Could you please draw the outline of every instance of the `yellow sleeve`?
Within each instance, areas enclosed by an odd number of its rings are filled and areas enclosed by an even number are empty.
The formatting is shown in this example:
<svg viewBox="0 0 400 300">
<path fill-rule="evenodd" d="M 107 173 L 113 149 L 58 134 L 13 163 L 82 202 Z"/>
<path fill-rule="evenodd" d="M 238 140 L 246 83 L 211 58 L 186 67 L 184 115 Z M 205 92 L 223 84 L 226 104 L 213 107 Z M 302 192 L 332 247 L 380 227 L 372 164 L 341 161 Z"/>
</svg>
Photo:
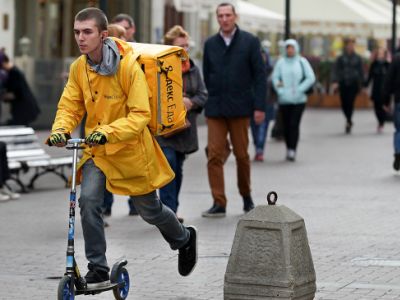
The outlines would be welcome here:
<svg viewBox="0 0 400 300">
<path fill-rule="evenodd" d="M 75 128 L 81 121 L 86 111 L 85 108 L 83 95 L 81 87 L 79 86 L 77 74 L 78 68 L 78 58 L 71 66 L 68 80 L 61 97 L 59 102 L 55 120 L 52 127 L 52 132 L 60 132 L 71 133 Z"/>
</svg>

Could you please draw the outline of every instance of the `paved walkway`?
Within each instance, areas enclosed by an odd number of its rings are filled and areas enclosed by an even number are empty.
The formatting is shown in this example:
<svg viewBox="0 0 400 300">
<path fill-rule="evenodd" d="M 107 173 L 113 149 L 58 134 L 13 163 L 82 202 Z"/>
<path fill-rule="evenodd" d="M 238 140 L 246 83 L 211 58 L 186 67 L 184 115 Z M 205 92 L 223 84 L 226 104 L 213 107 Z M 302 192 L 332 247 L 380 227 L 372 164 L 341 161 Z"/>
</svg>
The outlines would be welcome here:
<svg viewBox="0 0 400 300">
<path fill-rule="evenodd" d="M 344 119 L 338 110 L 309 110 L 304 115 L 297 162 L 293 163 L 284 161 L 284 143 L 268 140 L 265 163 L 252 163 L 252 175 L 253 197 L 258 205 L 266 204 L 265 197 L 270 190 L 278 191 L 279 197 L 278 204 L 284 204 L 304 217 L 317 276 L 318 289 L 316 299 L 400 299 L 400 220 L 399 187 L 400 177 L 391 169 L 392 157 L 392 124 L 388 124 L 384 134 L 378 135 L 375 131 L 376 126 L 372 110 L 360 110 L 355 113 L 353 135 L 344 135 Z M 148 225 L 138 217 L 129 217 L 125 197 L 117 197 L 107 234 L 108 244 L 108 256 L 110 265 L 120 257 L 126 257 L 132 281 L 129 299 L 153 300 L 158 299 L 188 300 L 213 299 L 223 299 L 224 275 L 237 222 L 241 215 L 241 201 L 236 188 L 235 163 L 232 155 L 228 160 L 225 173 L 228 202 L 226 219 L 204 219 L 200 213 L 211 205 L 204 152 L 206 137 L 206 127 L 200 127 L 201 150 L 189 157 L 184 166 L 184 179 L 179 213 L 187 223 L 197 226 L 199 230 L 199 259 L 197 269 L 187 278 L 180 277 L 177 271 L 177 253 L 170 250 L 156 229 Z M 53 175 L 47 175 L 37 181 L 37 189 L 16 201 L 0 203 L 0 300 L 55 299 L 58 281 L 52 277 L 60 276 L 64 273 L 68 214 L 68 190 L 64 189 L 61 181 Z M 81 230 L 78 225 L 76 243 L 77 259 L 82 271 L 86 271 Z M 112 293 L 108 292 L 88 299 L 113 299 Z M 40 132 L 43 139 L 48 133 Z"/>
</svg>

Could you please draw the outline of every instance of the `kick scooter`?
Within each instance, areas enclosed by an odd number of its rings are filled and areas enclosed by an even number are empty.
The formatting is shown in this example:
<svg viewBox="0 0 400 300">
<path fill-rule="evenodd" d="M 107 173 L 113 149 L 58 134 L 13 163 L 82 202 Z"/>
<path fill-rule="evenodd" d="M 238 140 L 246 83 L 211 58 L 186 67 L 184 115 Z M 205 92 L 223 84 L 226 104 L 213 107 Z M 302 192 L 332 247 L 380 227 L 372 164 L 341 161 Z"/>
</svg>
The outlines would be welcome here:
<svg viewBox="0 0 400 300">
<path fill-rule="evenodd" d="M 92 287 L 88 286 L 85 280 L 81 275 L 77 264 L 74 255 L 75 214 L 76 200 L 76 178 L 77 168 L 78 150 L 83 149 L 81 145 L 85 143 L 85 139 L 69 139 L 67 143 L 67 149 L 73 150 L 72 175 L 72 179 L 70 195 L 68 242 L 66 260 L 66 273 L 61 279 L 58 286 L 57 300 L 74 300 L 76 295 L 93 295 L 101 293 L 105 291 L 112 290 L 116 300 L 123 300 L 127 298 L 129 291 L 129 274 L 125 267 L 127 264 L 127 260 L 120 260 L 113 265 L 110 276 L 110 282 L 100 287 Z"/>
</svg>

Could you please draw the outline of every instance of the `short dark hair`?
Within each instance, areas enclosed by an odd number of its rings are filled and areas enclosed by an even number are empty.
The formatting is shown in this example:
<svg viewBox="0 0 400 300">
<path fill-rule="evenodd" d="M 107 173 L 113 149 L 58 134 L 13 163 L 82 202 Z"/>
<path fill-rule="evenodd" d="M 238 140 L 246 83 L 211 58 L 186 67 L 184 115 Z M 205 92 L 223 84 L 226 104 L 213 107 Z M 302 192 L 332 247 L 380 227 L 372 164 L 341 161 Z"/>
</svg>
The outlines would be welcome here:
<svg viewBox="0 0 400 300">
<path fill-rule="evenodd" d="M 107 18 L 104 12 L 101 10 L 97 8 L 93 7 L 89 7 L 82 10 L 77 13 L 75 17 L 75 21 L 85 21 L 90 19 L 94 19 L 99 30 L 99 31 L 103 31 L 107 30 L 108 22 Z"/>
<path fill-rule="evenodd" d="M 130 27 L 136 26 L 135 25 L 133 18 L 130 15 L 122 13 L 117 15 L 112 19 L 112 23 L 118 23 L 125 20 L 126 21 L 128 22 Z"/>
<path fill-rule="evenodd" d="M 348 45 L 350 43 L 355 43 L 356 41 L 357 40 L 353 37 L 345 37 L 343 40 L 344 45 Z"/>
<path fill-rule="evenodd" d="M 224 2 L 222 3 L 221 3 L 217 6 L 216 13 L 218 13 L 218 10 L 220 7 L 229 6 L 231 7 L 234 14 L 236 15 L 236 11 L 234 5 L 232 3 Z"/>
</svg>

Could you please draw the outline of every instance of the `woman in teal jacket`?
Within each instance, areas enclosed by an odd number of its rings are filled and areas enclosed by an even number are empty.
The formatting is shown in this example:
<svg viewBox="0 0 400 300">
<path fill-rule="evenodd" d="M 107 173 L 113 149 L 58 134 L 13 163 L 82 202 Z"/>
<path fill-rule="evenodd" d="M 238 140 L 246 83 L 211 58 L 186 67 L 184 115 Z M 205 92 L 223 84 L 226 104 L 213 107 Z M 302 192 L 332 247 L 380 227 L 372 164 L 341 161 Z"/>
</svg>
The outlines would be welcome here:
<svg viewBox="0 0 400 300">
<path fill-rule="evenodd" d="M 296 152 L 299 136 L 299 131 L 300 123 L 307 99 L 306 93 L 315 81 L 315 75 L 308 61 L 299 54 L 299 47 L 297 42 L 293 39 L 289 39 L 285 41 L 285 50 L 283 55 L 276 63 L 272 76 L 273 85 L 277 93 L 279 106 L 282 115 L 284 130 L 284 134 L 287 150 L 286 160 L 294 161 L 296 156 Z"/>
</svg>

